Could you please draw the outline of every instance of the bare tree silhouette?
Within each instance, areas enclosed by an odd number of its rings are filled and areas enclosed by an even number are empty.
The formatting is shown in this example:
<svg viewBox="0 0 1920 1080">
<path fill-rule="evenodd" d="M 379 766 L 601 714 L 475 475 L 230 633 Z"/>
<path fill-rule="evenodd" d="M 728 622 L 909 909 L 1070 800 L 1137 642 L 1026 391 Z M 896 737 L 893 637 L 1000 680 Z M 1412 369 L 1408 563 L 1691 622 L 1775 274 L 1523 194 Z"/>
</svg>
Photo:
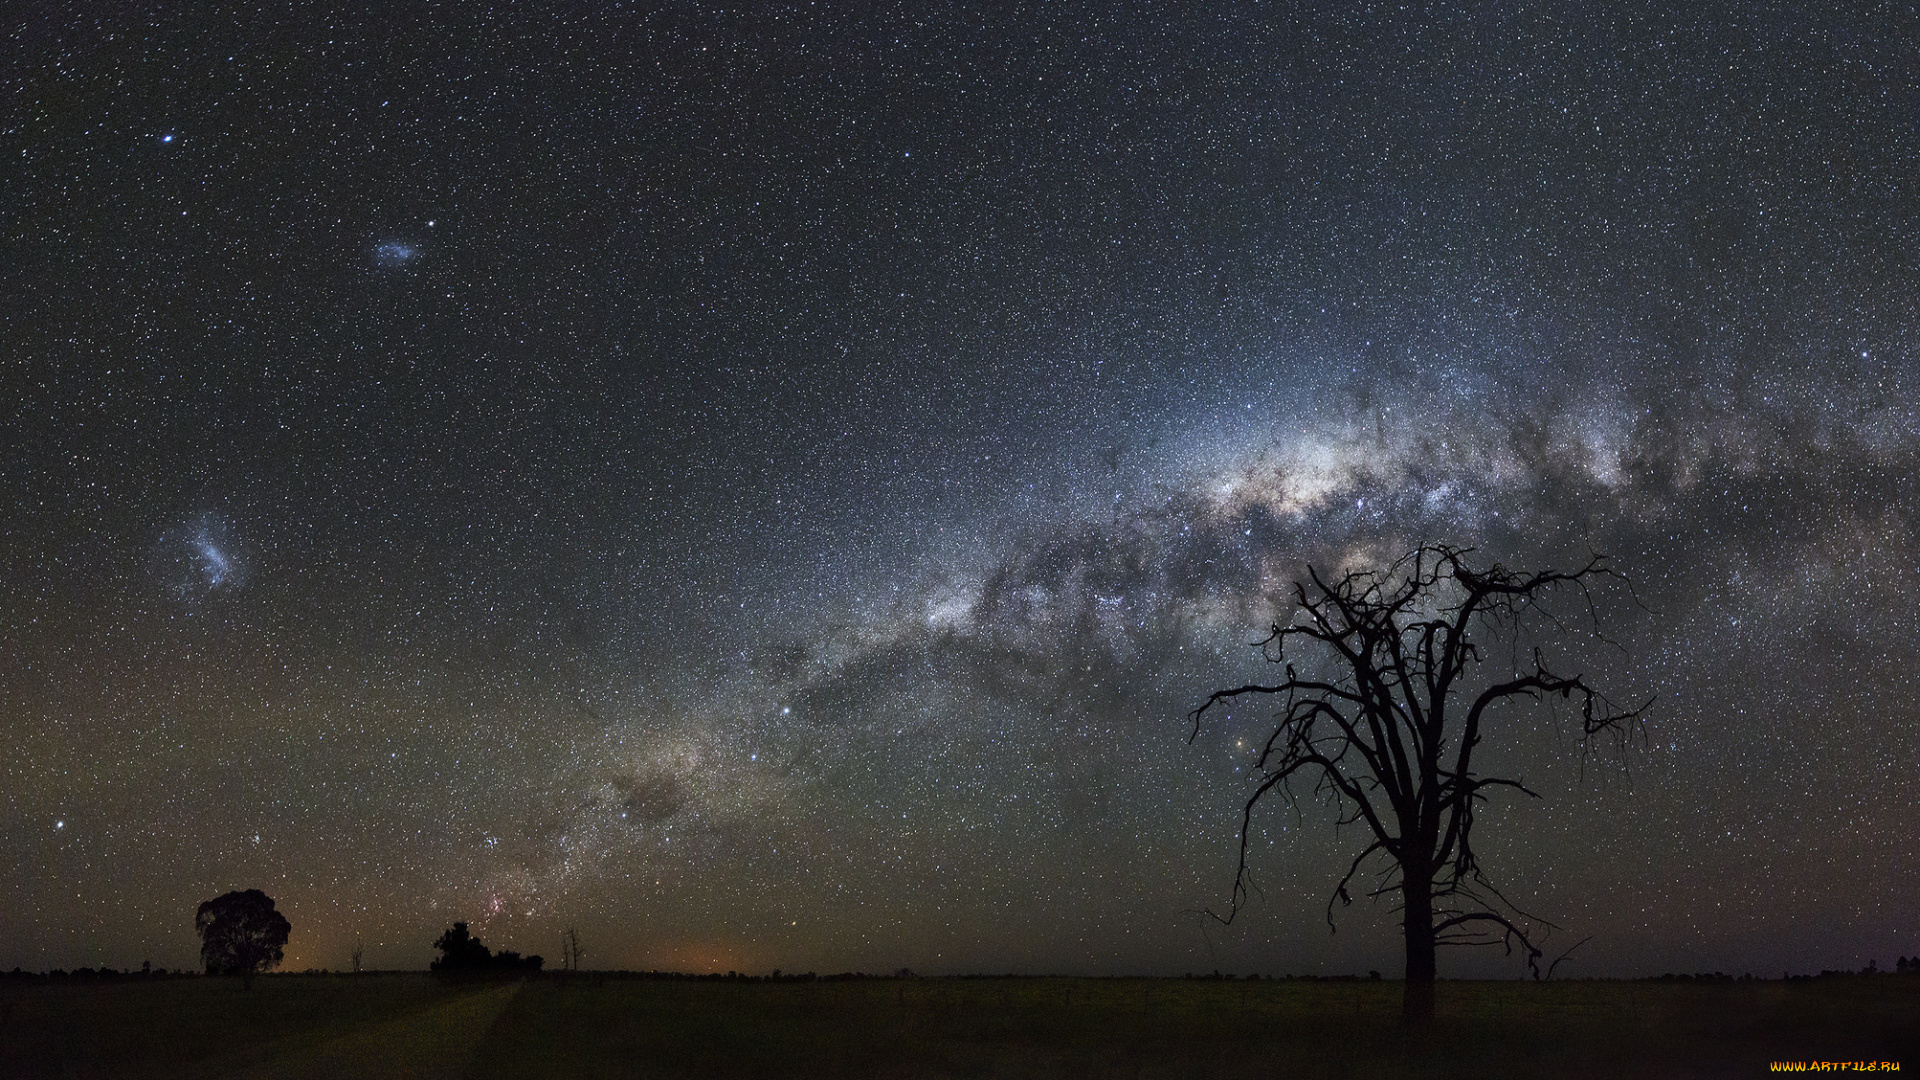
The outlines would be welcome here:
<svg viewBox="0 0 1920 1080">
<path fill-rule="evenodd" d="M 1495 563 L 1479 569 L 1469 560 L 1472 550 L 1427 544 L 1378 570 L 1356 570 L 1330 582 L 1311 566 L 1295 588 L 1296 611 L 1286 625 L 1276 623 L 1260 647 L 1269 661 L 1284 665 L 1284 681 L 1218 691 L 1190 715 L 1195 739 L 1209 709 L 1244 696 L 1279 698 L 1278 723 L 1255 763 L 1258 785 L 1245 803 L 1231 909 L 1220 921 L 1231 922 L 1245 902 L 1249 881 L 1247 847 L 1253 809 L 1276 788 L 1291 801 L 1297 776 L 1312 779 L 1312 792 L 1342 808 L 1341 824 L 1365 822 L 1372 840 L 1353 860 L 1327 903 L 1330 928 L 1335 901 L 1352 904 L 1348 886 L 1369 858 L 1383 854 L 1389 862 L 1371 896 L 1398 894 L 1406 951 L 1403 1020 L 1419 1024 L 1433 1017 L 1437 945 L 1518 943 L 1535 978 L 1541 977 L 1538 929 L 1553 926 L 1514 907 L 1486 877 L 1471 844 L 1476 808 L 1490 788 L 1510 788 L 1537 798 L 1519 779 L 1476 775 L 1473 758 L 1494 708 L 1510 701 L 1557 697 L 1579 702 L 1582 738 L 1631 736 L 1648 705 L 1620 710 L 1579 676 L 1551 671 L 1538 648 L 1520 660 L 1521 643 L 1533 630 L 1531 615 L 1554 619 L 1539 603 L 1550 591 L 1577 591 L 1595 628 L 1599 623 L 1589 587 L 1601 579 L 1625 580 L 1599 555 L 1575 571 L 1515 572 Z M 1505 638 L 1513 658 L 1488 677 L 1478 674 L 1486 659 L 1475 635 Z M 1303 675 L 1294 665 L 1304 647 L 1324 663 L 1325 678 Z"/>
<path fill-rule="evenodd" d="M 583 953 L 577 932 L 573 927 L 568 927 L 563 934 L 562 948 L 563 969 L 574 973 L 579 970 L 579 963 Z"/>
</svg>

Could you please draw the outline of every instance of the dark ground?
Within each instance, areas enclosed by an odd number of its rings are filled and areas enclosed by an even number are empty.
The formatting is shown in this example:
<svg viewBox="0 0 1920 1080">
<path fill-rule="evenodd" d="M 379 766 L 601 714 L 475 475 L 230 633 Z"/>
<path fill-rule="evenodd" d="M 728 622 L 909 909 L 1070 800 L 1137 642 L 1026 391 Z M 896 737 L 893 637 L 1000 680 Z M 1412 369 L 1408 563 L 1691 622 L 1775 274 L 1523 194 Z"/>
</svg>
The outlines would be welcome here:
<svg viewBox="0 0 1920 1080">
<path fill-rule="evenodd" d="M 668 982 L 589 973 L 513 983 L 443 983 L 423 974 L 263 977 L 247 992 L 230 979 L 0 982 L 0 1077 L 628 1077 L 1286 1077 L 1756 1077 L 1774 1061 L 1897 1062 L 1920 1071 L 1920 979 L 1892 976 L 1708 984 L 1628 982 L 1448 982 L 1440 985 L 1440 1018 L 1431 1031 L 1411 1035 L 1397 1027 L 1398 982 L 1097 979 L 885 979 L 808 983 Z"/>
</svg>

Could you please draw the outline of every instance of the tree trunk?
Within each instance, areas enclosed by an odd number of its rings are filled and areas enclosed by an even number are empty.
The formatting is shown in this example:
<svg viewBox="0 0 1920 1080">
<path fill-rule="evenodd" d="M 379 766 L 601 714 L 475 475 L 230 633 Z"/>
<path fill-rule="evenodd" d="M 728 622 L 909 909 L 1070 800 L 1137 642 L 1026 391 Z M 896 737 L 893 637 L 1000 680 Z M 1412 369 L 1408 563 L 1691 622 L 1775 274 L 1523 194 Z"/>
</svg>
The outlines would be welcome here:
<svg viewBox="0 0 1920 1080">
<path fill-rule="evenodd" d="M 1433 1020 L 1435 1007 L 1436 941 L 1434 929 L 1431 877 L 1407 869 L 1402 889 L 1406 956 L 1402 1023 L 1406 1026 L 1425 1025 Z"/>
</svg>

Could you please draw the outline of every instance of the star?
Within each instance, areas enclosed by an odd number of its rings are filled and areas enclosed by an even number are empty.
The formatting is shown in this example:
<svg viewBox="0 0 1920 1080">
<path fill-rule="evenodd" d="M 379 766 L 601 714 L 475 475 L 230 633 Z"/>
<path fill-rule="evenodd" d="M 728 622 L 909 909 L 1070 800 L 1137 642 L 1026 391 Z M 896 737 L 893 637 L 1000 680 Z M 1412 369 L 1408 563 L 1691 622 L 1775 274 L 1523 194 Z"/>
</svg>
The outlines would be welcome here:
<svg viewBox="0 0 1920 1080">
<path fill-rule="evenodd" d="M 1630 697 L 1661 696 L 1626 779 L 1589 782 L 1545 715 L 1501 718 L 1500 745 L 1547 798 L 1488 811 L 1513 853 L 1489 871 L 1582 939 L 1579 974 L 1860 966 L 1899 947 L 1884 919 L 1917 869 L 1907 751 L 1920 593 L 1920 349 L 1911 330 L 1920 214 L 1899 185 L 1920 121 L 1883 90 L 1900 43 L 1846 10 L 1722 25 L 1673 3 L 1640 10 L 1631 34 L 1575 3 L 1522 19 L 1488 4 L 1443 20 L 1322 5 L 1227 5 L 1201 23 L 1106 4 L 1087 26 L 982 17 L 879 30 L 855 19 L 655 5 L 641 18 L 602 4 L 581 24 L 476 0 L 475 25 L 512 25 L 447 52 L 444 26 L 289 15 L 268 50 L 189 4 L 110 43 L 59 4 L 36 40 L 86 42 L 19 76 L 46 115 L 13 131 L 8 227 L 9 440 L 0 489 L 0 770 L 19 821 L 53 818 L 72 861 L 42 872 L 31 828 L 0 843 L 27 874 L 0 894 L 0 925 L 49 929 L 0 941 L 0 969 L 135 949 L 221 888 L 290 881 L 291 965 L 338 968 L 361 929 L 398 943 L 373 963 L 416 967 L 446 922 L 494 913 L 488 944 L 531 952 L 577 921 L 610 966 L 665 967 L 714 955 L 788 968 L 1173 972 L 1221 966 L 1334 973 L 1389 966 L 1390 919 L 1328 940 L 1319 909 L 1335 839 L 1286 814 L 1255 821 L 1266 899 L 1220 937 L 1179 915 L 1222 899 L 1265 720 L 1251 711 L 1188 745 L 1184 716 L 1213 690 L 1274 675 L 1255 649 L 1307 567 L 1343 572 L 1429 539 L 1535 569 L 1611 552 L 1640 592 L 1595 597 L 1613 646 L 1567 626 L 1566 663 Z M 119 830 L 63 831 L 68 810 Z M 1849 883 L 1779 893 L 1776 880 Z"/>
</svg>

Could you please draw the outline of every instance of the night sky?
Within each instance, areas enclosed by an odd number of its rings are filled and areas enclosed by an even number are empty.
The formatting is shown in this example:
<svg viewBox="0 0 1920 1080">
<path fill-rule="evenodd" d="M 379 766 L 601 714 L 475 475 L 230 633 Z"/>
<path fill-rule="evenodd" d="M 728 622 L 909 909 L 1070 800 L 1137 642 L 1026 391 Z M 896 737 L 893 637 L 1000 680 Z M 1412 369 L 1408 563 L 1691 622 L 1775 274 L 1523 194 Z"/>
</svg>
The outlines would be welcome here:
<svg viewBox="0 0 1920 1080">
<path fill-rule="evenodd" d="M 1256 817 L 1253 905 L 1229 928 L 1195 913 L 1227 902 L 1257 706 L 1189 735 L 1186 714 L 1215 689 L 1270 674 L 1255 649 L 1303 566 L 1361 567 L 1434 539 L 1521 567 L 1571 566 L 1602 550 L 1635 584 L 1597 594 L 1610 648 L 1574 618 L 1545 647 L 1623 702 L 1659 695 L 1640 742 L 1582 753 L 1575 716 L 1508 713 L 1482 759 L 1547 796 L 1497 799 L 1475 834 L 1493 879 L 1581 948 L 1562 975 L 1812 971 L 1920 953 L 1920 321 L 1920 12 L 1908 4 L 1543 4 L 1041 5 L 980 11 L 942 4 L 374 5 L 338 18 L 310 5 L 17 5 L 5 18 L 0 154 L 0 968 L 196 966 L 195 905 L 228 889 L 264 888 L 294 925 L 285 966 L 343 969 L 359 936 L 370 968 L 424 967 L 445 925 L 462 918 L 491 946 L 554 956 L 573 925 L 594 968 L 1108 973 L 1401 971 L 1390 906 L 1358 902 L 1329 935 L 1321 907 L 1362 836 L 1311 801 Z M 1441 975 L 1520 973 L 1497 950 L 1442 953 Z"/>
</svg>

